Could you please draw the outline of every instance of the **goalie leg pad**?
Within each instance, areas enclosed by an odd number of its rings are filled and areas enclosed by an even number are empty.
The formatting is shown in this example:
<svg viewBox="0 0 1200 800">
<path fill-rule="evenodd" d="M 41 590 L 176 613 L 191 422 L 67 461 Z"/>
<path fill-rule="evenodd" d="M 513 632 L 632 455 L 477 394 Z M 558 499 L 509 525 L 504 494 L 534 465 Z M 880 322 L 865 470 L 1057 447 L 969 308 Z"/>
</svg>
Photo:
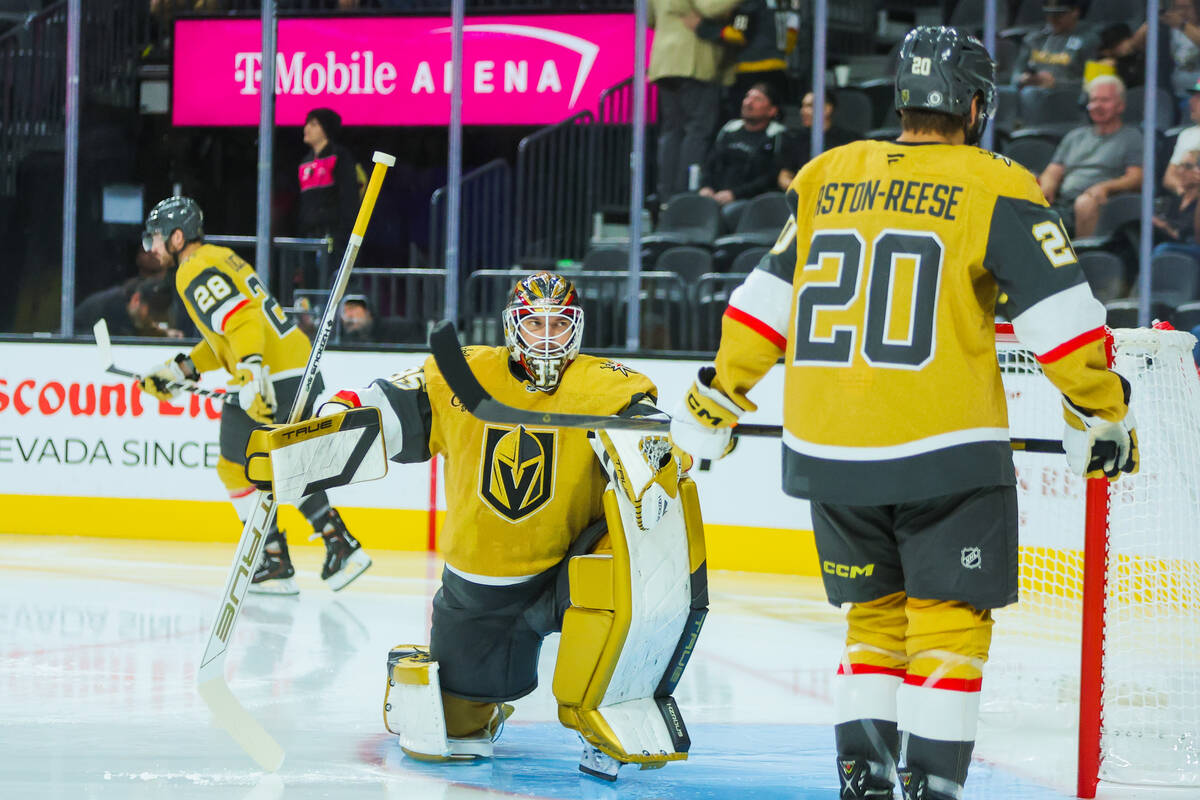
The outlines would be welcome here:
<svg viewBox="0 0 1200 800">
<path fill-rule="evenodd" d="M 412 758 L 425 761 L 471 760 L 492 755 L 493 731 L 488 730 L 486 735 L 467 738 L 448 738 L 444 698 L 438 676 L 438 663 L 430 658 L 427 646 L 401 645 L 390 650 L 388 657 L 388 681 L 384 701 L 384 720 L 386 729 L 398 736 L 402 750 Z M 490 707 L 480 726 L 485 728 L 495 716 L 500 716 L 498 726 L 507 715 L 489 703 Z M 462 724 L 467 716 L 467 706 L 454 704 L 454 722 Z"/>
<path fill-rule="evenodd" d="M 679 710 L 670 695 L 693 648 L 706 608 L 694 607 L 697 600 L 706 602 L 703 552 L 690 544 L 702 544 L 702 532 L 689 530 L 689 524 L 701 524 L 693 483 L 685 479 L 654 525 L 645 530 L 646 514 L 640 514 L 627 494 L 611 485 L 604 502 L 613 553 L 574 557 L 569 564 L 571 606 L 565 615 L 553 686 L 562 724 L 579 732 L 587 744 L 614 760 L 653 768 L 687 757 L 690 741 Z M 632 540 L 625 532 L 639 530 Z"/>
</svg>

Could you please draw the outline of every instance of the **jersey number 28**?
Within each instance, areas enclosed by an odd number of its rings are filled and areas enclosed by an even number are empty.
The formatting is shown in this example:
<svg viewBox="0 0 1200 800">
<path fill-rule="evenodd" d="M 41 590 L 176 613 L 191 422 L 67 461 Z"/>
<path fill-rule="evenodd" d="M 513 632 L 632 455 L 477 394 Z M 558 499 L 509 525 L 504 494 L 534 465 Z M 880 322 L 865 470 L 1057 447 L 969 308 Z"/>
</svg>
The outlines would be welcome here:
<svg viewBox="0 0 1200 800">
<path fill-rule="evenodd" d="M 884 230 L 868 246 L 857 230 L 830 230 L 814 233 L 804 270 L 824 269 L 832 259 L 837 262 L 837 273 L 833 281 L 807 281 L 800 290 L 796 303 L 794 364 L 836 366 L 850 366 L 857 350 L 871 366 L 905 369 L 920 369 L 932 359 L 935 342 L 935 318 L 944 248 L 938 236 L 931 232 Z M 817 335 L 819 318 L 822 313 L 845 311 L 857 302 L 863 289 L 863 273 L 870 260 L 864 310 L 860 320 L 832 326 L 829 335 Z M 911 270 L 899 267 L 903 261 L 913 265 Z M 902 308 L 897 298 L 908 297 Z M 897 285 L 898 281 L 911 281 L 909 286 Z"/>
</svg>

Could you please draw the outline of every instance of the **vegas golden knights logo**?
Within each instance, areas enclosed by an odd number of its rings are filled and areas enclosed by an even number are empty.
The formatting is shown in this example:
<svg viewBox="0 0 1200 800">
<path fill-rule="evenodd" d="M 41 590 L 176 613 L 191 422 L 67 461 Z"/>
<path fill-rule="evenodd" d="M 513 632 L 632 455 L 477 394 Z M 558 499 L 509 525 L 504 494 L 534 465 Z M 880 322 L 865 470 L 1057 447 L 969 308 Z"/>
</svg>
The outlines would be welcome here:
<svg viewBox="0 0 1200 800">
<path fill-rule="evenodd" d="M 512 429 L 487 426 L 485 431 L 480 494 L 487 503 L 506 519 L 515 522 L 533 513 L 545 504 L 553 496 L 555 431 L 528 431 L 522 426 Z"/>
</svg>

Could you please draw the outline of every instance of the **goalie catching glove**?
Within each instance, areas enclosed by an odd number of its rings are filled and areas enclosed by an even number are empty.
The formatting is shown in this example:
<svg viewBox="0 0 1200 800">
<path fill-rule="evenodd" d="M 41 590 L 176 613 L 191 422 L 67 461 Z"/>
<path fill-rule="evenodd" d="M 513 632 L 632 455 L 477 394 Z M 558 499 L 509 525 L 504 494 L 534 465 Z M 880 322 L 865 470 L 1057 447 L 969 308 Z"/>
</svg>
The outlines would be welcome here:
<svg viewBox="0 0 1200 800">
<path fill-rule="evenodd" d="M 171 360 L 158 367 L 140 380 L 140 389 L 161 401 L 169 402 L 183 392 L 187 383 L 197 381 L 199 374 L 190 358 L 185 353 L 179 353 Z"/>
<path fill-rule="evenodd" d="M 716 374 L 715 367 L 707 366 L 700 369 L 697 378 L 672 416 L 670 432 L 672 442 L 679 448 L 695 457 L 703 459 L 718 459 L 729 453 L 733 447 L 732 433 L 743 411 L 729 398 L 711 385 Z"/>
<path fill-rule="evenodd" d="M 1096 416 L 1089 415 L 1064 398 L 1063 406 L 1066 425 L 1064 432 L 1063 443 L 1070 469 L 1075 473 L 1088 478 L 1106 477 L 1114 482 L 1122 472 L 1132 474 L 1138 472 L 1139 458 L 1134 419 L 1131 411 L 1127 411 L 1125 417 L 1117 422 L 1111 422 Z M 1129 396 L 1129 383 L 1122 378 L 1127 403 Z"/>
<path fill-rule="evenodd" d="M 253 430 L 247 445 L 246 477 L 259 489 L 273 492 L 277 501 L 293 503 L 316 491 L 384 477 L 387 471 L 387 461 L 378 408 L 363 407 L 316 418 L 289 425 L 271 425 Z"/>
<path fill-rule="evenodd" d="M 263 423 L 273 422 L 277 404 L 274 387 L 269 378 L 269 367 L 263 366 L 261 355 L 253 354 L 245 357 L 237 363 L 233 377 L 227 385 L 230 392 L 238 395 L 238 405 L 255 421 Z"/>
</svg>

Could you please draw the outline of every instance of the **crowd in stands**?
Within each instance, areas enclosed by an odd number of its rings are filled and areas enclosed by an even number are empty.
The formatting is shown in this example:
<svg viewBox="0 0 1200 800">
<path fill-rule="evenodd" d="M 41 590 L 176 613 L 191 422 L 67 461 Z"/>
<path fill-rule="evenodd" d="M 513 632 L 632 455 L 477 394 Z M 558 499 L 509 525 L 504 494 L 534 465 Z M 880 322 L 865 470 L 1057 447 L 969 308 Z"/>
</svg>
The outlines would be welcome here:
<svg viewBox="0 0 1200 800">
<path fill-rule="evenodd" d="M 1118 278 L 1093 284 L 1102 300 L 1122 300 L 1137 292 L 1138 237 L 1144 157 L 1142 133 L 1147 32 L 1144 3 L 1128 0 L 1024 0 L 1008 4 L 1014 15 L 998 20 L 999 110 L 992 123 L 995 150 L 1030 169 L 1080 251 L 1104 254 L 1083 259 L 1086 274 L 1090 263 L 1118 264 Z M 742 221 L 756 197 L 781 195 L 810 156 L 810 135 L 815 116 L 811 91 L 797 103 L 797 89 L 771 72 L 783 57 L 778 36 L 770 47 L 756 39 L 758 6 L 751 0 L 731 8 L 727 0 L 690 0 L 687 14 L 671 16 L 674 0 L 650 0 L 659 35 L 652 50 L 650 78 L 660 89 L 658 210 L 694 193 L 718 205 L 720 225 L 709 242 L 695 235 L 677 244 L 711 250 L 714 270 L 748 269 L 754 264 L 738 257 L 745 250 L 722 245 L 719 238 L 754 232 Z M 1161 7 L 1157 104 L 1154 251 L 1164 272 L 1190 265 L 1189 279 L 1164 278 L 1152 299 L 1174 306 L 1200 300 L 1200 245 L 1196 215 L 1200 206 L 1200 18 L 1194 0 L 1165 0 Z M 827 86 L 822 123 L 825 150 L 862 138 L 891 139 L 897 134 L 888 78 L 845 87 Z M 949 22 L 979 31 L 983 21 L 961 18 L 979 2 L 959 0 L 962 15 L 951 11 Z M 704 107 L 687 103 L 682 94 L 702 85 L 711 99 Z M 643 246 L 643 261 L 650 270 L 664 249 Z M 718 128 L 712 108 L 739 109 Z M 677 58 L 681 41 L 705 58 Z M 671 111 L 671 104 L 685 105 L 686 121 Z M 1181 116 L 1191 117 L 1189 126 L 1175 126 Z"/>
</svg>

